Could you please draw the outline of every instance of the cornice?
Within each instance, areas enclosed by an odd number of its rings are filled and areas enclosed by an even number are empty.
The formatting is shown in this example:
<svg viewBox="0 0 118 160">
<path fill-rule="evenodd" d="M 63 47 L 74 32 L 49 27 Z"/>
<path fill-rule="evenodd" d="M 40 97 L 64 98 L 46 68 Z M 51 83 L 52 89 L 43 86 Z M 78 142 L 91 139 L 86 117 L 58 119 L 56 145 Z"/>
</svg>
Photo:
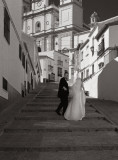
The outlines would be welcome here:
<svg viewBox="0 0 118 160">
<path fill-rule="evenodd" d="M 81 30 L 80 30 L 75 27 L 70 27 L 72 28 L 66 28 L 61 30 L 55 31 L 55 29 L 51 30 L 53 31 L 43 33 L 41 34 L 37 34 L 39 35 L 32 34 L 32 36 L 36 38 L 39 37 L 43 37 L 49 35 L 53 34 L 52 35 L 60 34 L 73 31 L 81 32 Z"/>
<path fill-rule="evenodd" d="M 69 2 L 71 3 L 67 3 L 65 4 L 59 5 L 59 9 L 60 8 L 70 5 L 75 4 L 79 6 L 81 8 L 83 8 L 81 5 L 75 2 Z"/>
<path fill-rule="evenodd" d="M 35 13 L 32 9 L 32 13 L 28 15 L 23 15 L 23 18 L 27 19 L 30 18 L 41 15 L 46 14 L 50 12 L 55 12 L 53 11 L 60 12 L 58 11 L 54 8 L 48 8 L 50 9 L 42 10 L 43 11 L 38 10 L 40 11 Z"/>
</svg>

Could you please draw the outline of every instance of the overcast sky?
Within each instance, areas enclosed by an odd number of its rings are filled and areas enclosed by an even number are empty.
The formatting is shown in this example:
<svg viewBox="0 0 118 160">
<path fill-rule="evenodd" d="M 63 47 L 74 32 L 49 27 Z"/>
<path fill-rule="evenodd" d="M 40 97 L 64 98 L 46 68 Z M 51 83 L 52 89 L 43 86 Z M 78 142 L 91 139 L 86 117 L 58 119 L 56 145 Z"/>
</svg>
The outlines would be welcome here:
<svg viewBox="0 0 118 160">
<path fill-rule="evenodd" d="M 84 13 L 83 11 L 84 17 L 84 22 L 88 24 L 90 23 L 90 18 L 91 14 L 95 11 L 97 12 L 100 18 L 100 21 L 113 17 L 118 15 L 118 0 L 83 0 L 83 5 Z M 59 4 L 59 1 L 61 0 L 50 0 L 53 1 L 57 4 Z"/>
</svg>

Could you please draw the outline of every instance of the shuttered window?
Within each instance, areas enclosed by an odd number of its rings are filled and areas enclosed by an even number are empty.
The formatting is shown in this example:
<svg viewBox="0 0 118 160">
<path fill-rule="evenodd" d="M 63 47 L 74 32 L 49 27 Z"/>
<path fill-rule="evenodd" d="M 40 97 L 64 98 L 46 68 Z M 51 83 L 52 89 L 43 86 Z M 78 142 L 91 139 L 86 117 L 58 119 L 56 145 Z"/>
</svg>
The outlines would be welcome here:
<svg viewBox="0 0 118 160">
<path fill-rule="evenodd" d="M 10 43 L 10 18 L 6 9 L 5 7 L 4 9 L 4 36 L 8 43 L 9 45 Z"/>
</svg>

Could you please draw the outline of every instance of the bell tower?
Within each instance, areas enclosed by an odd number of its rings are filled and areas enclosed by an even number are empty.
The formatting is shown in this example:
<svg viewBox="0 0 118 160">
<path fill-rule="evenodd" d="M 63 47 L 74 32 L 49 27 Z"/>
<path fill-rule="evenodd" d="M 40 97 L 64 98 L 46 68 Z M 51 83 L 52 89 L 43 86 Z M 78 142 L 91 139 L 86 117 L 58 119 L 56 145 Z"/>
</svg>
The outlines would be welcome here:
<svg viewBox="0 0 118 160">
<path fill-rule="evenodd" d="M 83 13 L 82 0 L 60 0 L 59 15 L 60 22 L 59 24 L 60 28 L 62 26 L 67 26 L 72 25 L 78 27 L 82 27 L 83 25 Z"/>
<path fill-rule="evenodd" d="M 98 22 L 99 22 L 100 19 L 97 13 L 95 12 L 91 15 L 90 19 L 90 23 L 92 27 L 93 26 Z"/>
</svg>

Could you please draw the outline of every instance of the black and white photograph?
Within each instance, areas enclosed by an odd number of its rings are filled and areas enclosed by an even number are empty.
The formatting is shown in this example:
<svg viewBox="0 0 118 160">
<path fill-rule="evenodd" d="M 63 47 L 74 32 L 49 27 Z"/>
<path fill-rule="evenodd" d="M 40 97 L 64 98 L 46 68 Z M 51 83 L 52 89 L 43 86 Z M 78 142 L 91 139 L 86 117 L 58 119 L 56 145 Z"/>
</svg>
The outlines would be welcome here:
<svg viewBox="0 0 118 160">
<path fill-rule="evenodd" d="M 0 0 L 0 160 L 118 160 L 118 0 L 45 0 Z"/>
</svg>

